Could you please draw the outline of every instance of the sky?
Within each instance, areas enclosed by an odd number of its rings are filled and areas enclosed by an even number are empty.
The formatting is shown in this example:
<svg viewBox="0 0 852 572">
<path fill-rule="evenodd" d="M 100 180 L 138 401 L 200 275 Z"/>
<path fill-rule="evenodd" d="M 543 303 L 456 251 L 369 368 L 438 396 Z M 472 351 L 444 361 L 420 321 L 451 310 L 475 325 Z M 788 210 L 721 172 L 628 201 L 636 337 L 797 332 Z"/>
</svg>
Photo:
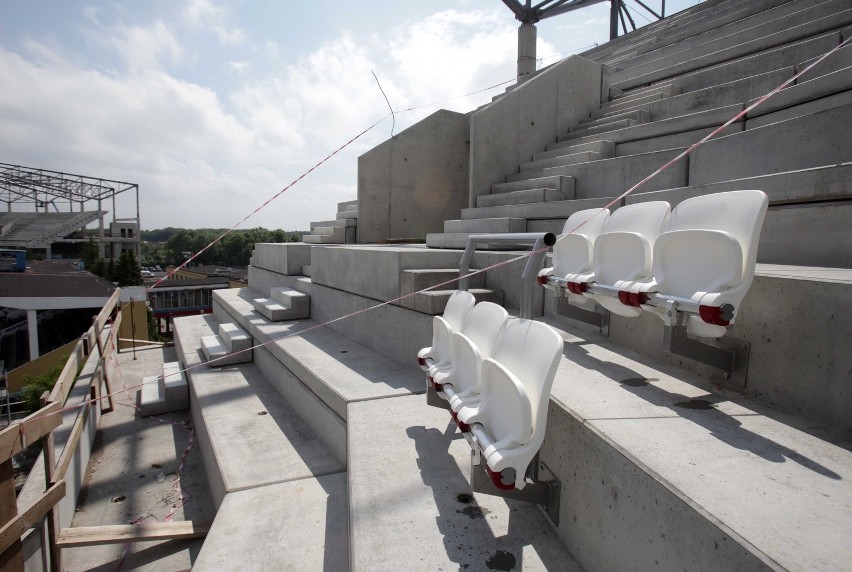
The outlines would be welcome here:
<svg viewBox="0 0 852 572">
<path fill-rule="evenodd" d="M 338 147 L 389 113 L 374 72 L 394 109 L 421 108 L 396 115 L 395 134 L 441 108 L 465 113 L 488 101 L 506 85 L 464 96 L 515 78 L 518 22 L 501 0 L 393 0 L 296 2 L 292 0 L 184 0 L 110 1 L 0 0 L 0 162 L 138 183 L 142 228 L 230 228 Z M 307 230 L 311 221 L 334 219 L 337 202 L 357 199 L 357 157 L 390 137 L 392 124 L 389 117 L 239 226 Z M 609 4 L 605 2 L 539 22 L 537 53 L 541 67 L 608 39 Z M 116 216 L 135 217 L 135 195 L 119 195 Z M 668 14 L 695 4 L 698 0 L 667 0 Z M 626 0 L 638 25 L 648 23 L 634 0 Z M 660 0 L 644 0 L 646 5 L 658 9 Z"/>
</svg>

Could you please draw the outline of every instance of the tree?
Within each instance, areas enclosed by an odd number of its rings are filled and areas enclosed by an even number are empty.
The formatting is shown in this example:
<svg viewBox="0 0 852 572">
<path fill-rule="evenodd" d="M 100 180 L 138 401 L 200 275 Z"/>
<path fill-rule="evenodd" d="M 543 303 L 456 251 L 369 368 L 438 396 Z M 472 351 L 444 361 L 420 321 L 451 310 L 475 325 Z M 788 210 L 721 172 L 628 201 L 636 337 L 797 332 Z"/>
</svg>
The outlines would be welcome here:
<svg viewBox="0 0 852 572">
<path fill-rule="evenodd" d="M 83 247 L 81 255 L 81 258 L 84 264 L 84 268 L 92 273 L 94 269 L 99 256 L 98 248 L 92 236 L 90 236 L 87 242 Z"/>
</svg>

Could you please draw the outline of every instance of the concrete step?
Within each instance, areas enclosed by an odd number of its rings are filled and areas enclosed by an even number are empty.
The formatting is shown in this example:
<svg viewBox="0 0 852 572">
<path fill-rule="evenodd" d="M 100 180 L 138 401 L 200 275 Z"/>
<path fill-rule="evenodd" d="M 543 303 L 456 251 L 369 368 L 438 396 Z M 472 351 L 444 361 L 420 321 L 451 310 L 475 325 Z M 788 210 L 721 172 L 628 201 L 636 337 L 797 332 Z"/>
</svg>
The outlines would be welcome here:
<svg viewBox="0 0 852 572">
<path fill-rule="evenodd" d="M 576 138 L 584 137 L 630 127 L 640 124 L 636 120 L 630 119 L 618 119 L 620 120 L 609 121 L 589 127 L 580 127 L 573 129 L 569 132 L 569 137 Z"/>
<path fill-rule="evenodd" d="M 628 91 L 619 88 L 611 87 L 609 91 L 610 101 L 603 106 L 608 110 L 612 107 L 613 108 L 644 102 L 647 98 L 659 97 L 663 98 L 682 93 L 680 88 L 675 82 L 666 82 L 668 83 L 656 84 L 652 86 L 635 88 Z"/>
<path fill-rule="evenodd" d="M 250 363 L 252 360 L 252 350 L 235 352 L 229 350 L 223 339 L 218 335 L 211 335 L 202 338 L 200 344 L 203 353 L 208 366 L 214 368 L 243 363 Z"/>
<path fill-rule="evenodd" d="M 562 166 L 583 163 L 600 159 L 605 158 L 602 154 L 590 151 L 586 151 L 545 159 L 541 159 L 533 161 L 521 163 L 520 168 L 521 173 L 529 171 L 539 171 L 546 168 Z"/>
<path fill-rule="evenodd" d="M 216 330 L 216 319 L 211 315 L 176 318 L 174 322 L 176 348 L 181 360 L 187 367 L 193 423 L 204 459 L 206 474 L 214 504 L 219 508 L 227 494 L 269 485 L 343 472 L 346 464 L 339 460 L 281 396 L 255 364 L 243 364 L 233 367 L 218 369 L 199 367 L 201 360 L 198 351 L 200 341 Z"/>
<path fill-rule="evenodd" d="M 426 237 L 426 246 L 430 248 L 445 249 L 457 249 L 464 250 L 467 244 L 468 238 L 471 233 L 467 232 L 449 233 L 428 233 Z M 478 247 L 479 248 L 490 250 L 513 250 L 517 248 L 516 246 L 497 244 Z"/>
<path fill-rule="evenodd" d="M 498 194 L 535 189 L 551 189 L 560 190 L 566 193 L 574 193 L 574 182 L 572 177 L 554 176 L 534 179 L 528 179 L 512 182 L 493 184 L 491 190 L 491 194 Z"/>
<path fill-rule="evenodd" d="M 852 65 L 825 75 L 802 81 L 783 90 L 751 111 L 746 117 L 749 127 L 763 125 L 785 119 L 791 119 L 846 105 L 852 86 Z M 840 51 L 852 56 L 852 50 L 845 49 Z M 768 114 L 773 114 L 773 117 L 764 117 Z M 788 110 L 783 113 L 776 113 L 783 110 Z M 750 100 L 749 105 L 755 102 Z"/>
<path fill-rule="evenodd" d="M 311 275 L 311 266 L 309 265 L 304 265 L 306 266 L 302 266 L 301 273 L 302 275 L 310 277 Z"/>
<path fill-rule="evenodd" d="M 590 208 L 601 208 L 611 201 L 610 197 L 589 199 L 575 199 L 563 201 L 557 201 L 546 203 L 535 203 L 462 209 L 461 213 L 462 219 L 491 218 L 509 216 L 527 219 L 527 232 L 531 232 L 530 223 L 536 220 L 558 218 L 566 219 L 575 212 Z"/>
<path fill-rule="evenodd" d="M 477 207 L 482 207 L 523 204 L 566 200 L 571 198 L 561 191 L 554 189 L 530 189 L 528 190 L 477 196 L 476 201 Z"/>
<path fill-rule="evenodd" d="M 307 299 L 305 303 L 296 308 L 292 307 L 288 304 L 284 304 L 274 299 L 258 298 L 253 300 L 253 306 L 255 310 L 269 320 L 274 322 L 288 320 L 293 320 L 309 318 L 310 312 L 309 298 L 303 295 Z"/>
<path fill-rule="evenodd" d="M 566 147 L 598 140 L 602 138 L 613 141 L 616 145 L 616 155 L 619 155 L 619 144 L 630 142 L 638 142 L 632 152 L 651 152 L 652 139 L 672 135 L 695 132 L 699 130 L 715 128 L 724 123 L 743 109 L 742 103 L 667 119 L 611 131 L 606 134 L 575 138 L 570 132 L 566 139 L 548 146 L 554 149 L 564 146 Z M 739 121 L 728 127 L 725 134 L 743 130 L 743 122 Z M 689 145 L 700 139 L 700 135 L 696 137 L 690 137 Z"/>
<path fill-rule="evenodd" d="M 526 231 L 526 220 L 518 218 L 501 217 L 503 218 L 496 218 L 469 220 L 449 220 L 444 222 L 444 233 L 517 233 Z"/>
<path fill-rule="evenodd" d="M 560 147 L 534 154 L 532 159 L 535 161 L 547 159 L 589 151 L 594 152 L 599 154 L 599 158 L 609 158 L 615 156 L 615 144 L 607 140 L 596 140 L 588 143 L 569 146 Z"/>
<path fill-rule="evenodd" d="M 339 219 L 353 219 L 357 220 L 358 216 L 358 208 L 351 208 L 344 211 L 338 211 L 336 218 Z"/>
<path fill-rule="evenodd" d="M 302 275 L 301 268 L 310 264 L 311 256 L 311 244 L 303 243 L 256 243 L 252 255 L 252 266 L 284 275 Z"/>
<path fill-rule="evenodd" d="M 322 236 L 326 235 L 330 237 L 332 243 L 339 244 L 345 243 L 346 233 L 345 235 L 346 227 L 344 226 L 317 226 L 312 229 L 312 234 Z"/>
<path fill-rule="evenodd" d="M 793 265 L 852 268 L 852 252 L 847 248 L 845 236 L 852 225 L 852 163 L 842 164 L 773 174 L 628 196 L 625 200 L 626 204 L 658 200 L 668 201 L 673 207 L 687 198 L 721 192 L 746 189 L 760 189 L 767 193 L 770 203 L 761 235 L 758 251 L 758 262 Z"/>
<path fill-rule="evenodd" d="M 348 497 L 346 472 L 313 478 L 304 478 L 231 493 L 227 495 L 219 508 L 212 526 L 193 564 L 193 570 L 216 572 L 231 567 L 236 561 L 244 569 L 259 570 L 273 568 L 281 570 L 347 570 L 349 565 Z"/>
<path fill-rule="evenodd" d="M 632 184 L 641 180 L 681 152 L 682 149 L 671 149 L 664 151 L 658 151 L 602 160 L 586 163 L 527 172 L 508 176 L 509 181 L 553 175 L 566 175 L 576 178 L 575 198 L 597 198 L 616 195 L 625 190 Z M 655 190 L 674 187 L 685 186 L 687 179 L 687 166 L 685 162 L 679 161 L 645 184 L 644 190 Z"/>
<path fill-rule="evenodd" d="M 336 243 L 333 242 L 333 237 L 329 235 L 311 234 L 307 234 L 303 236 L 304 242 L 308 244 L 340 244 L 340 242 Z"/>
<path fill-rule="evenodd" d="M 356 226 L 356 219 L 337 219 L 339 220 L 319 221 L 310 223 L 310 227 L 313 234 L 320 234 L 314 231 L 315 227 L 343 227 Z"/>
<path fill-rule="evenodd" d="M 358 203 L 357 198 L 356 200 L 346 201 L 337 203 L 337 211 L 339 212 L 353 210 L 357 210 Z"/>
<path fill-rule="evenodd" d="M 409 269 L 403 270 L 400 279 L 400 291 L 401 295 L 417 292 L 454 279 L 459 277 L 459 268 L 452 268 L 450 269 Z M 478 288 L 483 288 L 485 285 L 485 273 L 480 273 L 468 278 L 468 285 L 471 289 Z M 441 289 L 450 289 L 457 288 L 457 283 L 454 282 L 441 287 Z M 471 272 L 475 270 L 471 268 Z"/>
<path fill-rule="evenodd" d="M 784 19 L 775 26 L 781 29 L 775 32 L 775 27 L 761 31 L 761 36 L 756 38 L 749 36 L 750 31 L 742 32 L 739 36 L 743 41 L 731 45 L 733 38 L 721 38 L 702 47 L 697 56 L 695 52 L 689 52 L 687 56 L 679 55 L 665 57 L 631 69 L 614 73 L 612 77 L 613 85 L 622 89 L 647 84 L 691 72 L 781 46 L 831 30 L 836 30 L 852 23 L 852 8 L 841 8 L 843 0 L 837 0 L 837 4 L 831 4 L 831 8 L 817 12 L 804 23 L 800 22 L 802 16 L 796 15 Z"/>
<path fill-rule="evenodd" d="M 168 413 L 164 389 L 161 376 L 155 375 L 153 376 L 147 376 L 142 379 L 143 384 L 138 393 L 137 402 L 141 416 L 145 417 L 153 415 Z"/>
<path fill-rule="evenodd" d="M 581 571 L 537 506 L 479 494 L 471 494 L 468 481 L 469 447 L 453 431 L 448 412 L 426 406 L 424 396 L 410 396 L 355 403 L 350 406 L 350 463 L 349 467 L 351 570 L 387 570 L 403 568 L 422 570 L 508 570 L 515 569 Z M 393 483 L 392 488 L 405 496 L 405 502 L 387 502 L 389 488 L 376 486 L 376 482 Z"/>
<path fill-rule="evenodd" d="M 274 287 L 270 289 L 270 298 L 293 312 L 293 317 L 289 319 L 297 319 L 308 318 L 310 315 L 310 299 L 309 295 L 291 288 L 280 286 L 282 287 Z"/>
<path fill-rule="evenodd" d="M 571 131 L 576 131 L 580 129 L 601 126 L 617 121 L 628 119 L 635 121 L 635 124 L 648 123 L 651 119 L 651 114 L 647 111 L 643 109 L 635 109 L 631 110 L 624 110 L 616 111 L 606 116 L 594 118 L 581 122 L 578 129 Z"/>
<path fill-rule="evenodd" d="M 852 501 L 852 445 L 847 437 L 815 424 L 804 422 L 752 400 L 714 389 L 707 381 L 624 349 L 596 334 L 587 334 L 561 326 L 567 344 L 554 381 L 544 445 L 539 458 L 561 482 L 560 536 L 582 567 L 610 570 L 675 568 L 692 569 L 841 569 L 852 555 L 852 548 L 845 540 L 852 531 L 846 505 Z M 660 336 L 647 336 L 637 317 L 626 336 L 658 345 Z M 791 353 L 813 356 L 810 364 L 801 364 L 805 372 L 826 363 L 799 348 Z M 764 337 L 760 344 L 779 352 L 774 335 L 770 344 Z M 595 534 L 575 523 L 594 523 Z M 816 396 L 821 391 L 809 386 L 805 393 Z M 655 317 L 648 327 L 663 327 Z M 801 341 L 803 331 L 791 334 Z"/>
<path fill-rule="evenodd" d="M 255 294 L 250 288 L 237 288 L 214 292 L 214 315 L 236 320 L 263 344 L 263 353 L 271 357 L 295 376 L 345 423 L 347 404 L 355 401 L 418 393 L 424 390 L 420 373 L 413 359 L 410 366 L 403 366 L 326 327 L 316 328 L 317 322 L 306 320 L 275 323 L 258 322 L 250 304 Z"/>
<path fill-rule="evenodd" d="M 406 308 L 425 314 L 432 315 L 438 315 L 443 314 L 450 297 L 456 290 L 452 285 L 448 285 L 448 289 L 434 290 L 419 293 L 409 298 L 404 299 L 399 302 L 400 306 Z M 502 305 L 504 301 L 504 297 L 502 292 L 496 291 L 490 289 L 470 287 L 468 291 L 473 294 L 477 302 L 486 301 Z M 481 274 L 478 276 L 485 276 Z"/>
</svg>

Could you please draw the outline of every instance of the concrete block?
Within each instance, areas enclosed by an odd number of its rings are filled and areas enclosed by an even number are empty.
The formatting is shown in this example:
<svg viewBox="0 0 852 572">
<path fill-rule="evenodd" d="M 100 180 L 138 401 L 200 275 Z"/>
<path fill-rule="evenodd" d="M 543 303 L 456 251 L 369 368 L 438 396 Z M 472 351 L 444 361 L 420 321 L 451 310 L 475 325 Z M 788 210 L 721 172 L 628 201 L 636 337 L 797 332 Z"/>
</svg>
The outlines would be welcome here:
<svg viewBox="0 0 852 572">
<path fill-rule="evenodd" d="M 646 123 L 651 120 L 651 114 L 645 109 L 639 109 L 625 110 L 612 112 L 611 114 L 602 117 L 592 118 L 580 124 L 580 128 L 587 128 L 595 126 L 602 126 L 615 121 L 621 121 L 627 119 L 633 120 L 637 124 Z"/>
<path fill-rule="evenodd" d="M 307 234 L 303 236 L 304 242 L 308 244 L 333 244 L 333 237 L 329 235 L 323 235 L 319 234 L 315 235 L 311 234 Z"/>
<path fill-rule="evenodd" d="M 256 298 L 267 297 L 272 287 L 283 286 L 292 288 L 310 295 L 310 290 L 311 286 L 310 279 L 302 273 L 293 276 L 289 276 L 254 267 L 249 267 L 248 272 L 248 282 L 252 285 L 252 289 L 257 293 Z"/>
<path fill-rule="evenodd" d="M 337 212 L 352 210 L 357 210 L 358 206 L 358 202 L 356 198 L 356 200 L 346 201 L 337 203 Z"/>
<path fill-rule="evenodd" d="M 427 232 L 440 230 L 444 220 L 455 217 L 458 210 L 468 204 L 469 125 L 467 116 L 442 109 L 362 155 L 358 160 L 358 204 L 354 205 L 361 216 L 358 223 L 357 242 L 372 243 L 391 238 L 423 238 Z M 355 218 L 347 208 L 344 218 Z"/>
<path fill-rule="evenodd" d="M 227 350 L 234 352 L 243 351 L 249 349 L 252 344 L 251 338 L 238 325 L 231 323 L 219 323 L 218 334 L 224 343 Z"/>
<path fill-rule="evenodd" d="M 283 570 L 346 570 L 349 564 L 348 502 L 346 473 L 340 473 L 317 478 L 309 478 L 228 494 L 220 506 L 213 524 L 193 565 L 194 570 L 215 572 L 232 567 L 235 561 L 247 569 L 262 570 L 271 566 Z"/>
<path fill-rule="evenodd" d="M 244 363 L 248 363 L 252 361 L 252 350 L 235 353 L 229 351 L 224 341 L 217 335 L 201 337 L 200 344 L 208 367 L 215 368 Z"/>
<path fill-rule="evenodd" d="M 767 213 L 762 232 L 758 251 L 758 260 L 765 263 L 842 268 L 852 268 L 852 230 L 852 203 L 848 202 L 830 203 L 783 205 L 770 208 Z"/>
<path fill-rule="evenodd" d="M 526 175 L 535 176 L 544 176 L 550 174 L 568 175 L 576 179 L 575 197 L 580 198 L 598 198 L 617 195 L 630 187 L 633 183 L 638 182 L 680 153 L 682 149 L 665 150 L 618 158 L 606 159 L 583 164 L 552 168 L 509 177 L 516 180 Z M 647 190 L 662 189 L 686 185 L 687 166 L 684 161 L 679 161 L 652 179 L 642 187 Z"/>
<path fill-rule="evenodd" d="M 357 225 L 357 219 L 339 219 L 335 220 L 312 222 L 310 224 L 311 232 L 314 234 L 319 234 L 313 230 L 317 227 L 331 227 L 340 226 L 344 227 L 355 226 Z"/>
<path fill-rule="evenodd" d="M 601 154 L 594 152 L 586 151 L 578 153 L 564 155 L 552 158 L 538 160 L 522 163 L 520 166 L 521 173 L 528 171 L 537 171 L 552 167 L 569 165 L 582 163 L 603 158 Z"/>
<path fill-rule="evenodd" d="M 300 319 L 309 317 L 310 305 L 310 299 L 309 295 L 291 288 L 278 286 L 270 289 L 270 297 L 274 300 L 282 305 L 286 308 L 290 309 L 299 314 Z"/>
<path fill-rule="evenodd" d="M 309 265 L 302 267 L 302 274 L 306 276 L 311 276 L 311 266 Z"/>
<path fill-rule="evenodd" d="M 612 105 L 614 109 L 624 105 L 640 102 L 647 98 L 658 97 L 667 97 L 681 93 L 681 88 L 674 82 L 658 84 L 648 87 L 635 89 L 629 92 L 624 91 L 614 87 L 610 89 L 610 102 L 606 105 L 608 110 Z M 623 95 L 613 95 L 614 90 L 623 93 Z"/>
<path fill-rule="evenodd" d="M 457 569 L 483 570 L 499 566 L 508 569 L 523 566 L 523 570 L 579 570 L 568 552 L 552 531 L 541 511 L 533 505 L 509 501 L 486 495 L 471 495 L 468 480 L 469 448 L 464 440 L 453 434 L 447 411 L 427 407 L 423 395 L 352 404 L 350 419 L 350 464 L 349 468 L 351 565 L 353 570 L 390 570 L 407 561 L 414 568 L 426 570 Z M 387 503 L 388 489 L 376 486 L 376 482 L 393 483 L 394 490 L 402 491 L 406 502 Z"/>
<path fill-rule="evenodd" d="M 722 177 L 729 179 L 748 177 L 841 163 L 849 159 L 848 150 L 852 144 L 852 133 L 845 127 L 852 105 L 846 105 L 810 115 L 759 127 L 709 141 L 691 154 L 689 168 L 689 179 L 692 184 L 701 184 L 719 181 Z"/>
<path fill-rule="evenodd" d="M 597 153 L 599 158 L 609 158 L 614 156 L 614 152 L 615 146 L 614 142 L 605 140 L 596 140 L 585 144 L 561 146 L 552 150 L 539 152 L 533 155 L 534 161 L 585 152 L 586 151 Z"/>
<path fill-rule="evenodd" d="M 526 220 L 519 218 L 510 218 L 487 218 L 481 219 L 449 220 L 444 222 L 444 230 L 448 233 L 517 233 L 526 231 Z"/>
<path fill-rule="evenodd" d="M 300 275 L 302 265 L 309 265 L 311 260 L 310 245 L 303 243 L 257 243 L 254 247 L 252 259 L 252 266 L 286 275 Z"/>
<path fill-rule="evenodd" d="M 640 124 L 636 120 L 630 119 L 621 119 L 613 121 L 609 121 L 590 127 L 585 127 L 581 126 L 570 131 L 564 140 L 572 140 L 583 137 L 627 128 Z"/>
<path fill-rule="evenodd" d="M 774 111 L 752 118 L 747 119 L 746 125 L 747 129 L 751 129 L 787 120 L 811 115 L 834 108 L 852 105 L 852 89 L 848 90 L 827 95 L 823 98 L 807 92 L 791 93 L 788 97 L 777 102 L 778 110 Z M 838 81 L 834 84 L 845 83 L 852 88 L 852 82 L 846 81 L 842 77 L 837 76 Z M 845 73 L 852 74 L 852 67 Z M 790 105 L 781 108 L 786 103 Z M 836 72 L 840 74 L 845 72 Z"/>
<path fill-rule="evenodd" d="M 527 232 L 545 233 L 550 232 L 557 235 L 562 232 L 566 219 L 562 218 L 556 219 L 547 219 L 531 220 L 527 222 Z"/>
<path fill-rule="evenodd" d="M 689 147 L 715 131 L 716 127 L 707 127 L 705 128 L 653 137 L 620 143 L 615 148 L 615 157 L 624 157 L 668 149 L 673 149 Z M 745 124 L 741 121 L 729 126 L 715 137 L 741 132 Z"/>
<path fill-rule="evenodd" d="M 320 235 L 327 235 L 331 237 L 331 243 L 341 244 L 345 243 L 345 226 L 340 226 L 324 227 L 320 226 L 313 229 L 313 233 Z"/>
<path fill-rule="evenodd" d="M 457 289 L 457 283 L 451 281 L 459 277 L 459 268 L 449 269 L 412 269 L 404 270 L 400 278 L 400 288 L 403 295 L 431 288 L 437 285 L 442 285 L 440 289 Z M 485 273 L 480 273 L 468 278 L 468 286 L 471 288 L 483 288 L 485 284 Z"/>
<path fill-rule="evenodd" d="M 315 249 L 311 271 L 313 283 L 322 285 L 382 301 L 394 299 L 400 296 L 399 277 L 402 270 L 413 268 L 444 268 L 457 267 L 460 260 L 460 254 L 437 252 L 418 246 L 358 246 L 347 247 L 324 247 Z M 315 312 L 317 306 L 314 302 L 311 310 Z"/>
<path fill-rule="evenodd" d="M 253 309 L 271 321 L 281 321 L 285 319 L 288 309 L 276 302 L 265 298 L 258 298 L 253 300 Z"/>
<path fill-rule="evenodd" d="M 211 315 L 177 318 L 174 323 L 189 375 L 194 426 L 206 438 L 202 441 L 205 466 L 211 481 L 211 491 L 216 507 L 220 506 L 227 493 L 284 482 L 336 473 L 345 470 L 345 465 L 338 461 L 280 396 L 254 364 L 215 370 L 195 367 L 201 362 L 197 352 L 198 340 L 211 333 L 216 322 Z"/>
<path fill-rule="evenodd" d="M 165 362 L 163 365 L 163 373 L 164 377 L 163 381 L 164 395 L 166 401 L 170 406 L 172 411 L 179 411 L 189 409 L 189 403 L 188 384 L 179 362 Z"/>
<path fill-rule="evenodd" d="M 574 182 L 571 177 L 553 176 L 549 176 L 543 178 L 529 179 L 513 182 L 503 182 L 492 185 L 492 194 L 498 194 L 525 190 L 545 188 L 559 190 L 573 193 L 574 187 Z"/>
<path fill-rule="evenodd" d="M 355 220 L 357 221 L 358 217 L 358 209 L 349 210 L 336 213 L 338 219 Z"/>
<path fill-rule="evenodd" d="M 165 393 L 160 376 L 145 376 L 142 381 L 143 384 L 139 391 L 137 402 L 141 416 L 158 415 L 167 412 Z"/>
</svg>

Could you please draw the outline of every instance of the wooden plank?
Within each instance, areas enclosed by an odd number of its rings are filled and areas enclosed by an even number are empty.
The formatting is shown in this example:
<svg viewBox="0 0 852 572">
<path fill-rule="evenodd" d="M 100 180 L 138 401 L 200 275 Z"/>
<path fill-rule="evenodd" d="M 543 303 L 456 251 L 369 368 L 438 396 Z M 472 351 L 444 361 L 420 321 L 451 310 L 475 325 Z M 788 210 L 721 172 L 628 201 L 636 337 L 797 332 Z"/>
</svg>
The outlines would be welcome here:
<svg viewBox="0 0 852 572">
<path fill-rule="evenodd" d="M 109 320 L 115 306 L 119 303 L 120 289 L 116 289 L 108 301 L 103 307 L 95 319 L 94 324 L 96 331 L 99 332 L 103 330 L 104 326 Z"/>
<path fill-rule="evenodd" d="M 17 507 L 14 482 L 12 462 L 9 458 L 0 464 L 0 524 L 3 530 L 17 521 Z M 24 569 L 24 561 L 20 534 L 10 537 L 8 544 L 0 545 L 0 572 L 12 571 L 17 572 Z"/>
<path fill-rule="evenodd" d="M 4 551 L 20 540 L 21 535 L 35 523 L 43 518 L 45 514 L 65 496 L 66 486 L 65 481 L 59 481 L 46 491 L 38 501 L 21 514 L 15 517 L 0 528 L 0 551 Z M 19 569 L 23 570 L 23 560 Z"/>
<path fill-rule="evenodd" d="M 50 568 L 51 572 L 62 572 L 62 558 L 61 551 L 56 544 L 56 539 L 60 529 L 59 518 L 59 512 L 54 505 L 48 512 L 45 518 L 47 526 L 48 549 L 50 553 Z M 55 470 L 55 456 L 54 437 L 52 431 L 41 438 L 45 475 L 45 488 L 49 489 Z M 44 407 L 48 404 L 49 396 L 49 392 L 45 391 L 41 398 L 41 406 Z"/>
<path fill-rule="evenodd" d="M 131 542 L 181 539 L 206 537 L 212 523 L 208 521 L 176 521 L 168 522 L 145 523 L 136 525 L 121 525 L 66 528 L 61 530 L 56 544 L 63 548 L 80 547 Z"/>
<path fill-rule="evenodd" d="M 49 401 L 64 403 L 76 379 L 81 365 L 85 357 L 83 349 L 83 342 L 79 340 L 58 378 L 51 393 Z"/>
<path fill-rule="evenodd" d="M 92 403 L 86 403 L 82 410 L 77 416 L 66 444 L 57 463 L 56 470 L 53 477 L 54 481 L 58 481 L 63 480 L 72 460 L 76 455 L 76 448 L 78 444 L 86 423 L 88 421 L 92 407 Z"/>
<path fill-rule="evenodd" d="M 20 421 L 12 424 L 0 432 L 0 462 L 10 458 L 27 446 L 37 441 L 43 436 L 59 426 L 62 421 L 62 416 L 58 413 L 63 406 L 58 402 L 53 402 Z"/>
</svg>

